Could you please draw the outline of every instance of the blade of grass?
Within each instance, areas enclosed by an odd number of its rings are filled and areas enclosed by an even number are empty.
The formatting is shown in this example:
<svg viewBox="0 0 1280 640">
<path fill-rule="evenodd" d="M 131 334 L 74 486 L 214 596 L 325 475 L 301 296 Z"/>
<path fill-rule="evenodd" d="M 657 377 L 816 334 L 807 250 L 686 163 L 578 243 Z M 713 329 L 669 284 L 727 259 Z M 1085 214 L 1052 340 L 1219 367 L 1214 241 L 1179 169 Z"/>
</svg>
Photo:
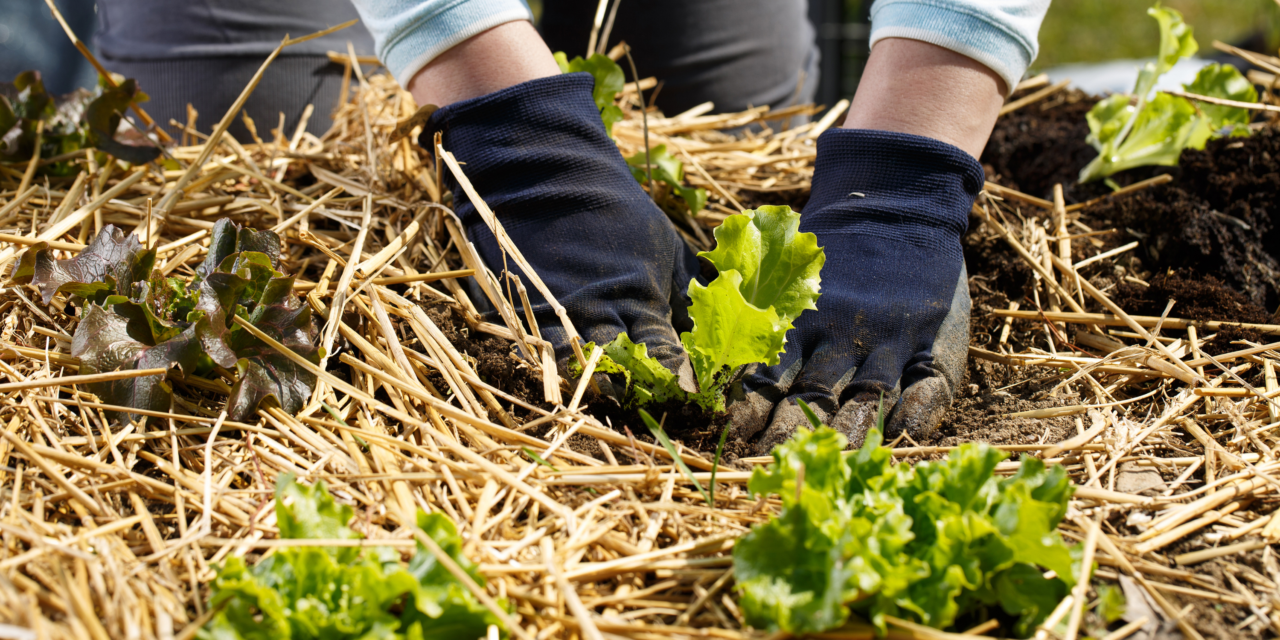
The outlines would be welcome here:
<svg viewBox="0 0 1280 640">
<path fill-rule="evenodd" d="M 537 463 L 554 471 L 559 472 L 559 469 L 557 468 L 527 446 L 520 447 L 524 453 Z"/>
<path fill-rule="evenodd" d="M 324 409 L 336 420 L 344 427 L 350 428 L 348 424 L 335 409 L 326 403 L 322 402 L 321 404 Z M 362 448 L 367 449 L 369 448 L 369 444 L 358 435 L 354 433 L 351 433 L 353 438 Z"/>
<path fill-rule="evenodd" d="M 710 506 L 714 507 L 714 503 L 708 493 L 696 479 L 691 471 L 680 456 L 660 425 L 644 410 L 639 410 L 640 416 L 654 436 L 670 455 L 679 469 L 694 485 Z"/>
<path fill-rule="evenodd" d="M 797 403 L 810 423 L 813 429 L 817 429 L 823 425 L 816 415 L 805 401 L 797 398 Z"/>
<path fill-rule="evenodd" d="M 716 475 L 723 452 L 723 448 L 730 430 L 727 426 L 722 430 L 717 447 L 714 458 L 711 471 L 709 491 L 710 497 L 709 501 L 712 507 L 716 506 L 715 505 Z"/>
</svg>

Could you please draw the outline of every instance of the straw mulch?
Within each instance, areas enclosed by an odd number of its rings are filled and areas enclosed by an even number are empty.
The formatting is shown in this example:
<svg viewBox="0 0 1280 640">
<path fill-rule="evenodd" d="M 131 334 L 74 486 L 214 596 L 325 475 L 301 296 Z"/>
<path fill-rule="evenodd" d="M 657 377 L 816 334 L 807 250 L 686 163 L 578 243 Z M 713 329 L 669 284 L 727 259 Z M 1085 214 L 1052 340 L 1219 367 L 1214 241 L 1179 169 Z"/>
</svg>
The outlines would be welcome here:
<svg viewBox="0 0 1280 640">
<path fill-rule="evenodd" d="M 509 283 L 481 266 L 440 191 L 438 170 L 466 171 L 451 158 L 392 134 L 416 110 L 411 98 L 384 75 L 363 78 L 356 69 L 351 99 L 338 107 L 335 127 L 323 137 L 255 126 L 262 139 L 250 145 L 188 132 L 169 152 L 182 168 L 93 166 L 74 179 L 36 180 L 20 192 L 25 167 L 0 167 L 5 273 L 24 246 L 46 239 L 66 258 L 106 223 L 134 230 L 160 251 L 160 271 L 188 277 L 202 258 L 209 228 L 221 216 L 282 234 L 286 272 L 299 275 L 297 291 L 325 325 L 321 340 L 329 353 L 315 398 L 296 416 L 264 405 L 253 424 L 232 423 L 219 414 L 231 379 L 175 378 L 172 410 L 124 424 L 108 423 L 105 406 L 84 390 L 68 345 L 77 320 L 61 295 L 48 307 L 27 287 L 7 286 L 0 296 L 0 622 L 34 630 L 39 638 L 190 638 L 208 616 L 206 584 L 225 557 L 268 554 L 278 538 L 271 492 L 280 473 L 326 483 L 338 499 L 356 507 L 354 526 L 369 538 L 412 551 L 414 510 L 441 511 L 454 520 L 488 583 L 487 593 L 511 601 L 514 638 L 763 637 L 745 627 L 732 590 L 731 553 L 735 540 L 774 512 L 775 501 L 746 494 L 747 463 L 719 470 L 715 510 L 708 507 L 662 449 L 615 431 L 582 410 L 587 384 L 560 378 L 536 326 L 525 326 L 511 303 L 540 282 Z M 1267 568 L 1277 565 L 1268 544 L 1280 531 L 1271 513 L 1278 417 L 1274 343 L 1211 358 L 1199 355 L 1194 323 L 1127 316 L 1060 258 L 1068 213 L 1059 204 L 1055 231 L 1019 219 L 1012 208 L 1055 205 L 995 190 L 976 207 L 988 224 L 976 232 L 1001 234 L 1040 275 L 1046 319 L 1097 329 L 1123 324 L 1138 340 L 1097 331 L 1087 353 L 973 353 L 1042 377 L 1047 367 L 1082 399 L 1043 415 L 1078 415 L 1079 435 L 1065 442 L 1008 447 L 1065 466 L 1080 486 L 1062 531 L 1099 562 L 1098 578 L 1136 584 L 1130 601 L 1146 600 L 1150 625 L 1166 619 L 1198 638 L 1188 613 L 1201 604 L 1244 607 L 1251 617 L 1243 629 L 1280 628 L 1275 575 L 1230 562 L 1246 552 Z M 733 134 L 718 132 L 780 115 L 754 111 L 726 116 L 690 114 L 648 120 L 650 145 L 665 143 L 686 163 L 687 180 L 712 192 L 709 212 L 677 222 L 692 243 L 703 246 L 719 219 L 768 194 L 804 195 L 812 172 L 813 139 L 840 114 L 799 127 Z M 1115 487 L 1118 466 L 1132 463 L 1181 475 L 1158 495 L 1127 494 Z M 628 156 L 645 144 L 637 94 L 630 89 L 616 139 Z M 475 274 L 502 318 L 486 323 L 461 279 Z M 1089 594 L 1078 591 L 1051 615 L 1051 622 L 1078 620 Z M 685 449 L 681 454 L 705 484 L 711 456 Z M 897 445 L 903 460 L 944 453 L 945 449 Z M 1190 540 L 1204 549 L 1171 558 L 1167 549 Z M 1265 386 L 1241 385 L 1241 375 L 1265 369 Z M 894 629 L 897 637 L 939 638 L 939 631 Z M 826 637 L 869 638 L 865 626 Z M 508 257 L 519 264 L 518 245 L 507 243 Z M 969 637 L 999 631 L 985 624 Z M 599 355 L 585 353 L 588 370 Z"/>
</svg>

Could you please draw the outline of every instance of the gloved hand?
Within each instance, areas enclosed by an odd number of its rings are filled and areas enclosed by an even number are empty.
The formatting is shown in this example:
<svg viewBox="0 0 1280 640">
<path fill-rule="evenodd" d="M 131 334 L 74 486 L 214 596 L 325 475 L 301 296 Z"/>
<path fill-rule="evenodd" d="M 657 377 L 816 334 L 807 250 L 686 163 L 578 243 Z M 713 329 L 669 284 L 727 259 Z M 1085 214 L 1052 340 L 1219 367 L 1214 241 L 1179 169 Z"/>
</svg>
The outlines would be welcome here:
<svg viewBox="0 0 1280 640">
<path fill-rule="evenodd" d="M 960 238 L 967 226 L 968 212 L 983 183 L 983 170 L 973 157 L 953 146 L 921 136 L 870 130 L 832 129 L 819 136 L 811 197 L 801 214 L 800 230 L 815 233 L 826 257 L 817 309 L 800 315 L 778 366 L 762 367 L 745 378 L 730 409 L 739 437 L 753 439 L 757 453 L 764 454 L 808 423 L 795 400 L 804 399 L 822 421 L 846 435 L 852 446 L 860 446 L 867 430 L 876 423 L 882 396 L 888 437 L 905 430 L 914 437 L 926 435 L 937 427 L 962 379 L 967 350 L 970 303 Z"/>
<path fill-rule="evenodd" d="M 677 332 L 688 329 L 686 286 L 699 269 L 697 258 L 686 246 L 669 220 L 635 181 L 615 144 L 608 138 L 592 97 L 593 77 L 583 72 L 538 79 L 438 109 L 430 118 L 420 140 L 428 148 L 436 130 L 442 132 L 444 148 L 456 155 L 465 173 L 530 264 L 567 311 L 582 339 L 603 345 L 625 330 L 634 342 L 647 344 L 650 354 L 675 371 L 687 362 Z M 454 208 L 484 262 L 500 277 L 505 265 L 525 282 L 542 336 L 554 345 L 561 364 L 573 353 L 564 329 L 547 302 L 512 261 L 504 262 L 497 241 L 453 176 L 446 172 L 446 183 L 454 195 Z M 677 327 L 673 327 L 672 308 L 677 308 Z"/>
</svg>

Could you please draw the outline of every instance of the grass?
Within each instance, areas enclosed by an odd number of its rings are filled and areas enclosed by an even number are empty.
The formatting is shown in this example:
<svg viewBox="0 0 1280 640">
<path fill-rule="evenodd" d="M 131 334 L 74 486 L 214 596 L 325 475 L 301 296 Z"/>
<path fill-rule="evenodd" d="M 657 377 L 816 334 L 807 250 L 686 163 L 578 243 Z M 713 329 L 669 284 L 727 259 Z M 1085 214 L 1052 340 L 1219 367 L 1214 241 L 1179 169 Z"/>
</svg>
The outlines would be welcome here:
<svg viewBox="0 0 1280 640">
<path fill-rule="evenodd" d="M 1159 37 L 1155 22 L 1146 15 L 1146 9 L 1153 4 L 1152 0 L 1073 0 L 1053 2 L 1040 31 L 1040 53 L 1033 67 L 1043 69 L 1066 63 L 1103 61 L 1117 59 L 1150 57 L 1158 47 Z M 1184 18 L 1192 27 L 1203 56 L 1213 54 L 1212 43 L 1215 39 L 1237 44 L 1255 34 L 1262 34 L 1268 54 L 1274 54 L 1280 41 L 1280 9 L 1274 0 L 1164 0 L 1163 5 L 1181 11 Z"/>
</svg>

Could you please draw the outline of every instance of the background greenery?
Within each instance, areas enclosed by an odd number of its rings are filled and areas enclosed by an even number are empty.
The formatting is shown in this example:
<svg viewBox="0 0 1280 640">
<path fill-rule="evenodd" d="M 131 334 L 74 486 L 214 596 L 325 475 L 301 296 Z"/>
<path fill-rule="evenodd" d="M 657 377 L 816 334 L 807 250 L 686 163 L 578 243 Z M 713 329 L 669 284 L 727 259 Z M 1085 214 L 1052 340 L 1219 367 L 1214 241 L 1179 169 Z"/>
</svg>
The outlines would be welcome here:
<svg viewBox="0 0 1280 640">
<path fill-rule="evenodd" d="M 1146 14 L 1146 9 L 1153 4 L 1152 0 L 1056 0 L 1052 4 L 1040 31 L 1040 54 L 1034 65 L 1039 70 L 1066 63 L 1105 61 L 1115 59 L 1151 57 L 1158 47 L 1159 37 L 1155 23 Z M 1280 8 L 1274 0 L 1165 0 L 1162 5 L 1179 10 L 1193 30 L 1203 56 L 1213 53 L 1212 42 L 1216 39 L 1236 45 L 1254 37 L 1258 40 L 1247 47 L 1274 55 L 1280 42 Z"/>
</svg>

